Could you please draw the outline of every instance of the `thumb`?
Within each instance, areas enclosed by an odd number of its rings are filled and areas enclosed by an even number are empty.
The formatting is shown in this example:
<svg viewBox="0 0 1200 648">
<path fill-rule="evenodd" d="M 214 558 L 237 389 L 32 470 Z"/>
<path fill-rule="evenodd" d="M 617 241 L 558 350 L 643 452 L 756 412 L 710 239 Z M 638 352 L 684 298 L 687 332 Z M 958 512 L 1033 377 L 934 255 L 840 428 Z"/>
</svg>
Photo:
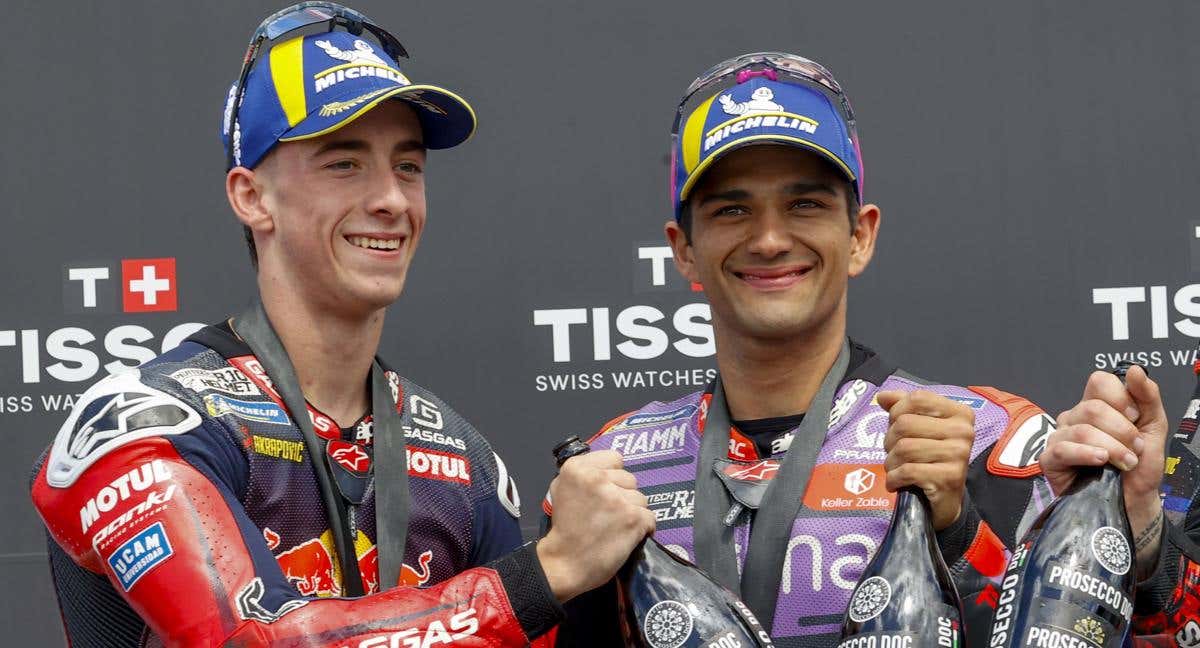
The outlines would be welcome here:
<svg viewBox="0 0 1200 648">
<path fill-rule="evenodd" d="M 904 396 L 906 392 L 895 390 L 879 391 L 875 396 L 876 401 L 881 408 L 886 411 L 890 411 Z"/>
<path fill-rule="evenodd" d="M 1139 365 L 1135 365 L 1126 372 L 1126 387 L 1139 412 L 1139 416 L 1136 422 L 1139 428 L 1152 421 L 1165 421 L 1166 417 L 1158 386 L 1148 375 L 1144 368 Z"/>
</svg>

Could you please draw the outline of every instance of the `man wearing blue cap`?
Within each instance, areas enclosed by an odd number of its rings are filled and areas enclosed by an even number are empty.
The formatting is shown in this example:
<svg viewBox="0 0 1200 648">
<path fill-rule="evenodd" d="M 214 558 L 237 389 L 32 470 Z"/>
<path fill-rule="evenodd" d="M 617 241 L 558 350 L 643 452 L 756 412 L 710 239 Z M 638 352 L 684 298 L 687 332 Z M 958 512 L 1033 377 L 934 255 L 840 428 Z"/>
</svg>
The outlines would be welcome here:
<svg viewBox="0 0 1200 648">
<path fill-rule="evenodd" d="M 552 486 L 564 518 L 536 545 L 521 546 L 516 485 L 482 436 L 435 395 L 391 370 L 375 357 L 387 307 L 398 298 L 425 224 L 426 150 L 456 146 L 475 129 L 475 116 L 466 101 L 441 87 L 411 83 L 398 66 L 404 47 L 358 12 L 330 3 L 306 2 L 272 15 L 256 32 L 223 114 L 227 197 L 248 235 L 261 301 L 131 372 L 104 379 L 84 393 L 39 465 L 31 491 L 49 532 L 52 571 L 69 641 L 75 646 L 214 645 L 404 646 L 545 644 L 562 613 L 559 603 L 606 580 L 653 526 L 653 517 L 615 452 L 573 459 Z"/>
<path fill-rule="evenodd" d="M 898 488 L 918 488 L 928 500 L 938 542 L 962 598 L 968 635 L 953 626 L 950 645 L 985 645 L 1008 547 L 1054 496 L 1036 461 L 1056 423 L 1029 400 L 991 388 L 933 384 L 901 370 L 846 334 L 848 280 L 866 270 L 875 249 L 881 216 L 878 206 L 863 202 L 862 166 L 853 113 L 841 86 L 825 68 L 800 56 L 761 52 L 722 62 L 694 81 L 680 102 L 673 131 L 671 195 L 675 214 L 664 228 L 678 271 L 688 280 L 701 285 L 710 304 L 719 377 L 704 390 L 670 402 L 653 402 L 611 421 L 590 441 L 593 448 L 618 450 L 657 514 L 656 539 L 688 558 L 743 598 L 780 647 L 833 646 L 858 581 L 885 534 Z M 567 605 L 570 621 L 560 630 L 559 645 L 588 645 L 611 628 L 612 593 L 599 589 Z M 1152 520 L 1138 513 L 1133 532 L 1147 528 Z M 1129 384 L 1152 385 L 1143 373 L 1131 374 Z"/>
</svg>

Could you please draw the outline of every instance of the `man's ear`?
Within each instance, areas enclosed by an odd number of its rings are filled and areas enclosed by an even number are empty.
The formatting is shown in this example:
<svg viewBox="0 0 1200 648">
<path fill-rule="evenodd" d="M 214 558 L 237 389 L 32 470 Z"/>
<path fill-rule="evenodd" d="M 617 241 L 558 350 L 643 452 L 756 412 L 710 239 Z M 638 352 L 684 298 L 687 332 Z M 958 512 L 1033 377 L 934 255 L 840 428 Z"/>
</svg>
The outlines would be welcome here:
<svg viewBox="0 0 1200 648">
<path fill-rule="evenodd" d="M 679 273 L 691 283 L 701 283 L 696 271 L 693 254 L 693 250 L 687 235 L 675 220 L 665 222 L 664 229 L 665 235 L 672 250 L 674 263 Z"/>
<path fill-rule="evenodd" d="M 864 272 L 873 256 L 879 228 L 881 216 L 880 209 L 874 204 L 865 204 L 860 207 L 857 220 L 851 234 L 849 269 L 848 276 L 855 277 Z"/>
<path fill-rule="evenodd" d="M 230 170 L 226 177 L 226 191 L 228 200 L 237 219 L 257 235 L 272 232 L 275 224 L 265 202 L 265 189 L 261 173 L 239 166 Z"/>
</svg>

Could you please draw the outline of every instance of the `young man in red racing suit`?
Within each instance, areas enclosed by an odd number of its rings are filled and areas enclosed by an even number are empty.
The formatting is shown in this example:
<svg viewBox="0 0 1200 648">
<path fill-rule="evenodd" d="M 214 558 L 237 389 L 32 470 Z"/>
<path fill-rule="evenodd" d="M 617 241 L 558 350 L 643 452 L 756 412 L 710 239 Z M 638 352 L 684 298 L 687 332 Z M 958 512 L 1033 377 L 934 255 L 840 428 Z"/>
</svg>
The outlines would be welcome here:
<svg viewBox="0 0 1200 648">
<path fill-rule="evenodd" d="M 31 494 L 49 532 L 52 570 L 68 639 L 75 646 L 209 645 L 402 646 L 519 646 L 550 643 L 563 601 L 610 578 L 635 544 L 653 529 L 653 518 L 615 454 L 602 453 L 571 460 L 552 486 L 562 506 L 576 509 L 537 545 L 520 546 L 516 487 L 484 439 L 439 398 L 374 361 L 386 309 L 399 295 L 425 223 L 424 173 L 427 149 L 452 147 L 468 138 L 475 126 L 473 111 L 458 95 L 431 85 L 412 85 L 400 71 L 386 35 L 344 6 L 308 4 L 279 13 L 283 32 L 313 16 L 349 18 L 315 34 L 275 40 L 229 95 L 225 130 L 230 162 L 225 186 L 232 209 L 253 238 L 262 306 L 200 331 L 178 347 L 134 370 L 101 380 L 82 396 L 37 469 Z M 375 471 L 385 446 L 399 451 L 394 473 Z M 275 346 L 253 347 L 267 328 L 278 334 Z M 397 479 L 408 489 L 384 504 Z M 397 509 L 408 510 L 407 524 L 394 523 Z"/>
<path fill-rule="evenodd" d="M 953 574 L 965 613 L 965 645 L 986 645 L 1009 547 L 1054 496 L 1036 461 L 1056 423 L 1032 402 L 993 388 L 933 384 L 900 370 L 870 349 L 846 338 L 847 280 L 864 271 L 873 254 L 880 218 L 878 206 L 862 203 L 860 154 L 849 102 L 829 71 L 810 61 L 780 52 L 737 57 L 718 65 L 693 83 L 680 105 L 673 141 L 675 219 L 664 226 L 678 270 L 690 281 L 701 284 L 711 305 L 719 379 L 705 390 L 670 402 L 654 402 L 605 424 L 590 445 L 619 452 L 658 517 L 655 536 L 741 594 L 781 648 L 834 647 L 852 591 L 886 531 L 897 488 L 914 485 L 927 494 L 941 551 Z M 559 645 L 599 645 L 614 596 L 602 587 L 567 605 L 569 621 L 560 628 Z M 804 462 L 788 510 L 785 498 L 770 500 L 789 459 Z M 1135 533 L 1145 530 L 1150 520 L 1134 518 Z"/>
</svg>

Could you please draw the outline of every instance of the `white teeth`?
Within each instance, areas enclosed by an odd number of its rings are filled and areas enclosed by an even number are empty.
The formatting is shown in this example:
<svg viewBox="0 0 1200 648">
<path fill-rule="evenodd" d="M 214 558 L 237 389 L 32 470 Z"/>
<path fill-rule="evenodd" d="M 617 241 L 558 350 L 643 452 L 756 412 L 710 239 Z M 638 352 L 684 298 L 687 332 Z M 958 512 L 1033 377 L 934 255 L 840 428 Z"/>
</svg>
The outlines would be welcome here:
<svg viewBox="0 0 1200 648">
<path fill-rule="evenodd" d="M 354 246 L 370 249 L 393 250 L 398 249 L 400 243 L 400 239 L 378 239 L 362 236 L 351 236 L 346 239 Z"/>
</svg>

